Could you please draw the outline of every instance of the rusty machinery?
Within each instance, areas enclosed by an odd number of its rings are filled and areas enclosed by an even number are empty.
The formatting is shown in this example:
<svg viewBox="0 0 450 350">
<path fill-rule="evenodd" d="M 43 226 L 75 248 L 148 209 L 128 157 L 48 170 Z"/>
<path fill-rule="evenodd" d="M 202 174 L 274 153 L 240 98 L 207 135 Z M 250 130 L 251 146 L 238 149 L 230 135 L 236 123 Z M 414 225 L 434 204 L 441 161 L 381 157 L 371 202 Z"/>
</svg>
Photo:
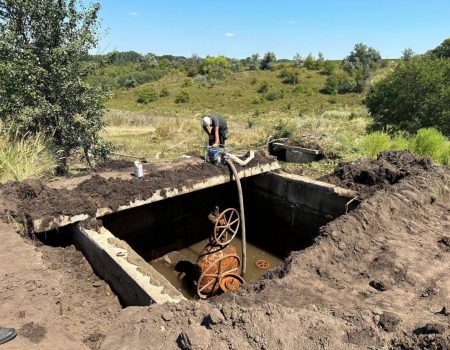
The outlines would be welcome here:
<svg viewBox="0 0 450 350">
<path fill-rule="evenodd" d="M 218 293 L 221 291 L 225 292 L 238 289 L 244 281 L 241 275 L 242 273 L 241 260 L 235 247 L 230 244 L 237 233 L 241 223 L 241 219 L 239 213 L 236 209 L 232 208 L 227 209 L 220 213 L 217 206 L 215 211 L 208 216 L 209 220 L 214 224 L 214 229 L 207 245 L 201 252 L 197 262 L 200 276 L 197 282 L 197 293 L 200 298 L 205 299 Z"/>
</svg>

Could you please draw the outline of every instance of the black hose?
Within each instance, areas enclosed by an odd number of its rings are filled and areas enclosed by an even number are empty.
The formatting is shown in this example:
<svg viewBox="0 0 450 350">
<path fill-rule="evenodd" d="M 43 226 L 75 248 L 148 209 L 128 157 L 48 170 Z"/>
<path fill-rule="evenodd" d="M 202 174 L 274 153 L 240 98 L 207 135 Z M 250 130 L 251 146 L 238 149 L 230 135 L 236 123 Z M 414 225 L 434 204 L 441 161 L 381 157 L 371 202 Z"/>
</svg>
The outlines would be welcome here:
<svg viewBox="0 0 450 350">
<path fill-rule="evenodd" d="M 246 270 L 246 233 L 245 216 L 243 198 L 243 193 L 239 176 L 235 167 L 233 163 L 230 159 L 226 158 L 225 157 L 225 161 L 229 166 L 233 174 L 236 181 L 238 192 L 239 197 L 240 213 L 242 228 L 241 233 L 242 231 L 242 276 L 245 274 Z"/>
</svg>

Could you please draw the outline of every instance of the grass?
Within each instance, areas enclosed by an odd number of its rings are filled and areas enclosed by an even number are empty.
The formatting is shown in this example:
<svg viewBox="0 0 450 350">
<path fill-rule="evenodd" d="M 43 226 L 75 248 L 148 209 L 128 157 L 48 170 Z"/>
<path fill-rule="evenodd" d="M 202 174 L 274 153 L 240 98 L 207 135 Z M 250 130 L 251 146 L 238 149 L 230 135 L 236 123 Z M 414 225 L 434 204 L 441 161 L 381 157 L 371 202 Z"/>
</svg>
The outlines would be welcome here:
<svg viewBox="0 0 450 350">
<path fill-rule="evenodd" d="M 40 135 L 33 137 L 25 137 L 21 138 L 10 136 L 5 134 L 0 136 L 0 182 L 2 183 L 11 180 L 23 180 L 30 177 L 40 177 L 44 175 L 49 174 L 53 171 L 56 165 L 56 161 L 47 148 L 44 138 Z"/>
</svg>

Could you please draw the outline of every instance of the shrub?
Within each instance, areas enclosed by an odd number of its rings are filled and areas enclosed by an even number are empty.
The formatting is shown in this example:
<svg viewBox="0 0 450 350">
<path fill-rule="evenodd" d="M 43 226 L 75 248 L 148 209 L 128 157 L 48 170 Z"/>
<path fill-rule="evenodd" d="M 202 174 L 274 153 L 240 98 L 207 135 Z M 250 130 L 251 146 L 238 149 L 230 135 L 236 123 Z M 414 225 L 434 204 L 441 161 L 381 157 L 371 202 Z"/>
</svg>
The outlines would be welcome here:
<svg viewBox="0 0 450 350">
<path fill-rule="evenodd" d="M 166 97 L 170 95 L 170 94 L 167 88 L 166 87 L 162 87 L 164 88 L 161 88 L 159 95 L 159 97 Z"/>
<path fill-rule="evenodd" d="M 20 181 L 32 176 L 41 176 L 47 173 L 51 174 L 56 164 L 56 160 L 47 149 L 44 137 L 40 134 L 33 137 L 29 135 L 24 137 L 14 136 L 6 134 L 0 137 L 0 182 L 12 180 L 18 180 Z"/>
<path fill-rule="evenodd" d="M 330 94 L 345 93 L 355 92 L 357 89 L 357 84 L 355 80 L 351 77 L 347 75 L 341 74 L 333 74 L 327 77 L 323 92 Z"/>
<path fill-rule="evenodd" d="M 294 132 L 296 128 L 294 123 L 287 120 L 282 120 L 280 119 L 271 130 L 269 130 L 270 135 L 275 139 L 284 138 L 290 137 Z"/>
<path fill-rule="evenodd" d="M 270 101 L 274 101 L 280 99 L 282 99 L 284 96 L 284 92 L 282 91 L 270 91 L 263 97 L 267 100 Z"/>
<path fill-rule="evenodd" d="M 442 159 L 448 148 L 448 141 L 446 137 L 441 133 L 437 130 L 433 128 L 425 128 L 419 130 L 413 139 L 412 142 L 413 151 L 423 156 L 429 156 L 438 161 Z"/>
<path fill-rule="evenodd" d="M 154 88 L 150 87 L 139 91 L 137 101 L 139 103 L 146 104 L 154 101 L 157 100 L 158 96 L 158 94 L 156 90 Z"/>
<path fill-rule="evenodd" d="M 268 92 L 269 88 L 269 83 L 267 82 L 263 82 L 257 90 L 258 93 L 264 93 Z"/>
<path fill-rule="evenodd" d="M 324 62 L 323 67 L 323 74 L 327 75 L 331 75 L 335 72 L 336 68 L 336 65 L 331 61 L 328 60 Z"/>
<path fill-rule="evenodd" d="M 450 67 L 450 60 L 433 59 L 421 57 L 416 57 L 406 61 L 402 61 L 383 79 L 374 84 L 365 99 L 365 103 L 373 119 L 372 130 L 406 131 L 412 134 L 423 128 L 434 127 L 446 135 L 450 136 L 450 93 L 450 81 L 449 77 Z"/>
<path fill-rule="evenodd" d="M 137 86 L 137 81 L 133 78 L 128 78 L 123 81 L 123 86 L 127 88 L 133 88 Z"/>
<path fill-rule="evenodd" d="M 376 158 L 377 154 L 383 151 L 387 150 L 391 148 L 391 139 L 388 133 L 382 132 L 374 132 L 369 134 L 364 137 L 361 143 L 361 147 L 365 155 L 371 158 Z"/>
<path fill-rule="evenodd" d="M 273 64 L 276 60 L 276 58 L 275 53 L 271 52 L 267 52 L 261 60 L 260 63 L 260 68 L 264 70 L 267 70 L 272 68 Z"/>
<path fill-rule="evenodd" d="M 175 103 L 186 103 L 190 101 L 190 96 L 188 92 L 183 90 L 178 93 L 175 98 Z"/>
<path fill-rule="evenodd" d="M 184 80 L 182 84 L 182 87 L 188 87 L 192 86 L 192 79 L 188 78 L 184 79 Z"/>
<path fill-rule="evenodd" d="M 279 77 L 282 78 L 283 83 L 286 84 L 297 85 L 299 82 L 299 73 L 292 70 L 284 69 L 280 72 Z"/>
</svg>

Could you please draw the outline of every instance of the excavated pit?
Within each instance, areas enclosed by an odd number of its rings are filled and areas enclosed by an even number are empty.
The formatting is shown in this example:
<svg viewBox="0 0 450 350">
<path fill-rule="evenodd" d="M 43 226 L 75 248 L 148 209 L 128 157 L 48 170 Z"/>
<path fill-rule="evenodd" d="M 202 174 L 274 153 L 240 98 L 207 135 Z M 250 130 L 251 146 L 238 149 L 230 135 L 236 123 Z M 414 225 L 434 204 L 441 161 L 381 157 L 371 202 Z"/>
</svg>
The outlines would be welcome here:
<svg viewBox="0 0 450 350">
<path fill-rule="evenodd" d="M 195 294 L 190 278 L 189 267 L 195 264 L 199 253 L 214 229 L 207 217 L 217 204 L 221 210 L 228 208 L 239 208 L 236 184 L 231 182 L 111 214 L 106 215 L 101 218 L 104 228 L 98 233 L 88 229 L 78 228 L 74 238 L 93 266 L 113 287 L 126 305 L 140 305 L 195 298 Z M 319 232 L 320 227 L 356 206 L 356 192 L 302 177 L 284 174 L 267 173 L 242 180 L 246 216 L 247 238 L 247 272 L 244 279 L 250 284 L 268 271 L 255 266 L 256 260 L 263 259 L 269 261 L 271 269 L 280 264 L 291 251 L 301 250 L 311 245 Z M 118 272 L 123 264 L 133 265 L 131 280 L 144 278 L 138 289 L 142 289 L 144 293 L 136 293 L 134 287 L 125 286 L 124 280 L 129 279 Z M 232 243 L 240 250 L 240 232 Z M 152 286 L 152 290 L 145 291 L 148 280 Z M 97 242 L 98 248 L 92 251 L 92 242 Z M 101 253 L 102 249 L 111 250 L 107 255 Z"/>
</svg>

